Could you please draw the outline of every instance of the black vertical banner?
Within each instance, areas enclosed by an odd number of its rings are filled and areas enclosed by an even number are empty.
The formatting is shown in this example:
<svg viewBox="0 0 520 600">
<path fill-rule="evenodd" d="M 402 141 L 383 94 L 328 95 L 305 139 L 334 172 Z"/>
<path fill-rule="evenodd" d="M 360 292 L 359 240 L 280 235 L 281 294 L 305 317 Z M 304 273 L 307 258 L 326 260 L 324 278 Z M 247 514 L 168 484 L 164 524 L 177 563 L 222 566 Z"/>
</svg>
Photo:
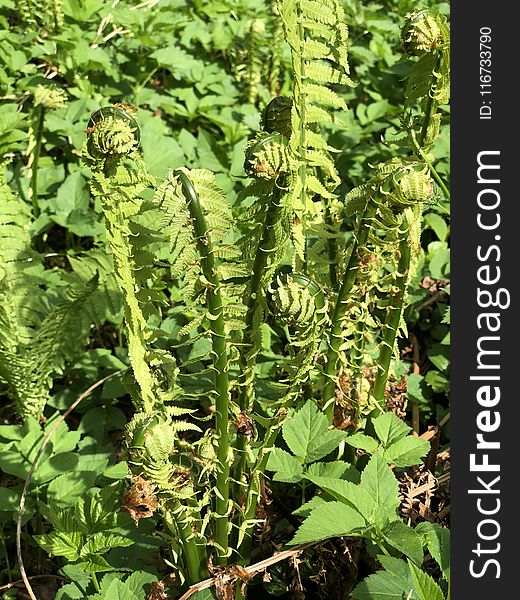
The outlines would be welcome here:
<svg viewBox="0 0 520 600">
<path fill-rule="evenodd" d="M 451 513 L 452 535 L 452 600 L 472 600 L 520 597 L 515 590 L 520 571 L 517 564 L 518 514 L 518 458 L 520 454 L 520 353 L 517 293 L 514 283 L 520 275 L 520 190 L 520 166 L 517 145 L 520 115 L 517 89 L 518 75 L 519 10 L 516 2 L 452 1 L 452 186 L 451 191 L 452 223 L 452 494 Z"/>
</svg>

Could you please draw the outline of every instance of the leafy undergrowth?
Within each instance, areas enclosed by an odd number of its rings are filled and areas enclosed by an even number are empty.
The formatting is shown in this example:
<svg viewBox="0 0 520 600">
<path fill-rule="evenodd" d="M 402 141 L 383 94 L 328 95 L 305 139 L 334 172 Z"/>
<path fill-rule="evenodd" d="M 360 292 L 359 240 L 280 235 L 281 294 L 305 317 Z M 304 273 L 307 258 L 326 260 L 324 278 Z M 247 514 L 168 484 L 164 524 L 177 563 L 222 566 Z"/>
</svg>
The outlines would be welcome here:
<svg viewBox="0 0 520 600">
<path fill-rule="evenodd" d="M 449 600 L 450 425 L 449 420 L 449 102 L 449 3 L 433 1 L 389 0 L 202 1 L 0 0 L 0 592 L 3 598 L 27 598 L 16 550 L 17 520 L 20 524 L 21 558 L 36 599 L 177 600 L 192 589 L 192 600 L 258 598 L 356 600 Z M 78 397 L 82 400 L 59 422 Z"/>
</svg>

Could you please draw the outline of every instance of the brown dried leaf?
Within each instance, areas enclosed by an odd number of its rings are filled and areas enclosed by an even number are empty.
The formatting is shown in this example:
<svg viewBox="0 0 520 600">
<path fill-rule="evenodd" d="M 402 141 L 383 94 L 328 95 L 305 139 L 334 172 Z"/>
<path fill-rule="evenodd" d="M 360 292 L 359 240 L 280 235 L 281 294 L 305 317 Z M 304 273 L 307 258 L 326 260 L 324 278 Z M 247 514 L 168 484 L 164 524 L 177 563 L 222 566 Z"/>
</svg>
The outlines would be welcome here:
<svg viewBox="0 0 520 600">
<path fill-rule="evenodd" d="M 158 505 L 157 497 L 154 495 L 152 485 L 139 476 L 134 478 L 132 487 L 123 495 L 122 508 L 126 509 L 137 524 L 139 520 L 151 517 L 157 509 Z"/>
</svg>

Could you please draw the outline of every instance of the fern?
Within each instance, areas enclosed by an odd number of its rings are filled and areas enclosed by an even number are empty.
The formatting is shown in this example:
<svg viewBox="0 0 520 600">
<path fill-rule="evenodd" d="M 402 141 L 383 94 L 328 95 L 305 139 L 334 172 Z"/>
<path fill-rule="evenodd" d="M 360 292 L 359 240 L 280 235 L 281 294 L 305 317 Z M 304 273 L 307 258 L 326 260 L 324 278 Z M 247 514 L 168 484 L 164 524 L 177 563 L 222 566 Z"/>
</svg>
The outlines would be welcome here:
<svg viewBox="0 0 520 600">
<path fill-rule="evenodd" d="M 102 109 L 91 118 L 90 134 L 84 146 L 83 153 L 84 159 L 92 168 L 91 190 L 93 195 L 101 198 L 105 219 L 108 243 L 113 257 L 116 276 L 124 298 L 129 354 L 138 391 L 133 394 L 135 405 L 149 413 L 175 397 L 175 381 L 176 367 L 174 359 L 166 352 L 152 348 L 156 335 L 146 320 L 153 308 L 147 283 L 152 264 L 146 269 L 148 260 L 151 264 L 152 255 L 144 251 L 155 236 L 136 220 L 143 204 L 140 194 L 155 181 L 149 174 L 137 149 L 138 139 L 138 126 L 133 118 L 122 110 L 108 107 L 108 111 Z M 168 376 L 164 382 L 164 372 Z"/>
<path fill-rule="evenodd" d="M 287 41 L 291 49 L 294 78 L 293 98 L 291 117 L 291 133 L 289 145 L 293 160 L 298 163 L 291 184 L 291 203 L 298 217 L 298 225 L 303 229 L 301 234 L 295 233 L 295 238 L 305 239 L 309 220 L 313 222 L 314 230 L 318 233 L 322 224 L 327 220 L 321 212 L 321 204 L 311 202 L 316 193 L 327 201 L 327 211 L 334 213 L 338 211 L 332 202 L 335 197 L 333 193 L 340 181 L 329 151 L 334 151 L 320 132 L 320 126 L 333 122 L 333 109 L 348 110 L 345 101 L 331 88 L 331 84 L 354 85 L 349 76 L 347 49 L 348 30 L 344 22 L 344 11 L 337 0 L 283 0 L 279 6 Z M 307 253 L 303 243 L 296 243 L 295 248 L 300 263 L 306 265 Z"/>
<path fill-rule="evenodd" d="M 44 292 L 45 273 L 38 254 L 32 249 L 29 228 L 32 222 L 30 210 L 11 190 L 5 179 L 3 167 L 0 176 L 0 256 L 2 263 L 0 274 L 0 378 L 7 387 L 8 394 L 14 401 L 17 413 L 24 419 L 30 416 L 41 417 L 55 376 L 63 375 L 66 364 L 75 358 L 88 338 L 90 321 L 85 310 L 98 286 L 98 275 L 94 273 L 84 280 L 70 285 L 63 294 L 57 295 L 51 290 Z"/>
<path fill-rule="evenodd" d="M 39 26 L 48 31 L 57 31 L 62 27 L 64 16 L 62 5 L 62 0 L 45 0 L 37 2 L 33 0 L 20 0 L 17 4 L 19 14 L 22 21 L 28 26 L 32 27 Z"/>
<path fill-rule="evenodd" d="M 29 416 L 39 417 L 43 411 L 55 376 L 63 374 L 66 363 L 75 357 L 88 339 L 88 322 L 84 315 L 84 308 L 97 286 L 97 276 L 84 285 L 69 288 L 65 296 L 52 307 L 50 312 L 35 330 L 33 340 L 24 344 L 14 342 L 19 325 L 8 308 L 10 295 L 8 289 L 0 289 L 0 323 L 2 327 L 2 335 L 0 341 L 0 377 L 7 385 L 9 395 L 13 398 L 17 412 L 24 419 Z M 34 294 L 34 288 L 29 288 L 26 292 Z"/>
</svg>

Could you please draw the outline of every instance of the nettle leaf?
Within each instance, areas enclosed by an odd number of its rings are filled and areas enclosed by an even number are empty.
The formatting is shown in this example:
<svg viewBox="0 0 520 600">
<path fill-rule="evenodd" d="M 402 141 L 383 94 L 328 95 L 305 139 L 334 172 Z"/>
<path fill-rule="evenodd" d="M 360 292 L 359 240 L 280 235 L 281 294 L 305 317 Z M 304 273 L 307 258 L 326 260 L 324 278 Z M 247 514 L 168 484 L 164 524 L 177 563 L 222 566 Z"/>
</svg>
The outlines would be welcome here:
<svg viewBox="0 0 520 600">
<path fill-rule="evenodd" d="M 361 449 L 371 454 L 376 450 L 379 444 L 375 439 L 371 437 L 360 433 L 356 433 L 351 435 L 346 438 L 346 443 L 355 448 Z"/>
<path fill-rule="evenodd" d="M 445 579 L 449 581 L 450 577 L 450 556 L 451 552 L 450 543 L 450 530 L 442 527 L 436 523 L 424 522 L 418 524 L 414 531 L 421 535 L 426 546 L 431 555 L 440 567 Z"/>
<path fill-rule="evenodd" d="M 415 531 L 415 530 L 400 520 L 396 520 L 389 523 L 382 529 L 382 533 L 385 539 L 390 545 L 398 550 L 411 559 L 415 563 L 419 565 L 423 563 L 423 545 L 421 537 Z"/>
<path fill-rule="evenodd" d="M 296 483 L 301 481 L 303 473 L 303 467 L 298 459 L 282 449 L 275 448 L 270 452 L 266 468 L 269 470 L 275 471 L 274 480 L 290 483 Z"/>
<path fill-rule="evenodd" d="M 117 497 L 117 490 L 112 487 L 105 487 L 96 494 L 92 496 L 81 497 L 74 508 L 75 519 L 80 529 L 86 533 L 91 534 L 115 527 L 117 520 L 117 510 L 118 506 Z"/>
<path fill-rule="evenodd" d="M 293 512 L 294 515 L 306 517 L 311 513 L 311 511 L 320 506 L 328 502 L 320 496 L 314 496 L 313 498 L 294 511 Z"/>
<path fill-rule="evenodd" d="M 124 582 L 118 579 L 113 579 L 110 583 L 106 589 L 102 591 L 101 597 L 112 600 L 136 600 L 136 597 L 133 592 L 131 588 Z"/>
<path fill-rule="evenodd" d="M 145 587 L 154 582 L 157 581 L 157 577 L 153 574 L 142 571 L 136 571 L 127 578 L 125 582 L 126 587 L 132 592 L 134 598 L 137 598 L 137 600 L 145 600 L 147 595 Z"/>
<path fill-rule="evenodd" d="M 95 471 L 69 471 L 68 473 L 58 476 L 49 484 L 48 491 L 48 496 L 50 500 L 62 506 L 75 504 L 77 500 L 91 488 L 98 475 Z"/>
<path fill-rule="evenodd" d="M 345 480 L 316 476 L 314 477 L 308 477 L 308 479 L 324 490 L 331 494 L 337 499 L 346 503 L 357 511 L 369 523 L 373 522 L 374 517 L 377 506 L 369 493 L 362 487 Z"/>
<path fill-rule="evenodd" d="M 339 479 L 343 479 L 355 483 L 359 483 L 359 472 L 349 463 L 342 461 L 332 461 L 330 462 L 317 462 L 309 465 L 304 473 L 304 478 L 309 478 L 310 476 L 329 477 Z"/>
<path fill-rule="evenodd" d="M 365 527 L 365 520 L 356 510 L 340 502 L 327 502 L 313 510 L 297 531 L 294 538 L 288 544 L 293 545 L 302 543 L 318 541 L 336 537 L 357 534 Z"/>
<path fill-rule="evenodd" d="M 408 561 L 415 590 L 419 599 L 420 600 L 445 600 L 444 595 L 441 589 L 433 579 L 427 574 L 410 561 Z"/>
<path fill-rule="evenodd" d="M 392 412 L 388 412 L 381 415 L 372 421 L 376 433 L 382 444 L 385 448 L 407 435 L 411 429 L 409 426 L 400 419 Z"/>
<path fill-rule="evenodd" d="M 77 566 L 83 570 L 89 573 L 106 572 L 115 570 L 107 561 L 106 559 L 99 555 L 94 554 L 83 557 L 83 560 L 77 563 Z"/>
<path fill-rule="evenodd" d="M 363 471 L 361 477 L 361 483 L 364 488 L 371 496 L 377 505 L 381 508 L 391 512 L 395 511 L 399 504 L 399 498 L 398 481 L 386 462 L 380 454 L 374 454 Z"/>
<path fill-rule="evenodd" d="M 386 570 L 379 571 L 365 578 L 351 593 L 352 598 L 359 600 L 419 600 L 413 589 L 413 583 L 408 565 L 402 560 L 396 558 L 384 556 L 378 556 L 378 559 Z"/>
<path fill-rule="evenodd" d="M 69 583 L 60 588 L 55 596 L 55 600 L 81 600 L 85 597 L 85 593 L 81 590 L 73 583 Z"/>
<path fill-rule="evenodd" d="M 94 554 L 103 554 L 116 547 L 127 547 L 133 544 L 135 542 L 127 537 L 115 533 L 99 532 L 88 537 L 87 541 L 80 550 L 80 557 L 84 558 L 89 555 Z"/>
<path fill-rule="evenodd" d="M 283 436 L 291 451 L 304 463 L 310 463 L 318 460 L 330 454 L 346 438 L 346 434 L 336 429 L 328 430 L 329 424 L 327 418 L 317 407 L 313 401 L 309 401 L 291 418 L 287 418 L 282 429 Z"/>
<path fill-rule="evenodd" d="M 430 448 L 429 442 L 418 437 L 408 436 L 397 441 L 386 448 L 383 455 L 387 464 L 394 464 L 398 467 L 406 467 L 415 465 L 420 463 L 422 459 L 428 452 Z"/>
<path fill-rule="evenodd" d="M 50 554 L 54 556 L 62 556 L 70 561 L 74 561 L 78 559 L 80 554 L 80 550 L 84 541 L 84 536 L 77 530 L 72 532 L 54 532 L 49 534 L 37 535 L 33 537 L 41 547 Z"/>
</svg>

